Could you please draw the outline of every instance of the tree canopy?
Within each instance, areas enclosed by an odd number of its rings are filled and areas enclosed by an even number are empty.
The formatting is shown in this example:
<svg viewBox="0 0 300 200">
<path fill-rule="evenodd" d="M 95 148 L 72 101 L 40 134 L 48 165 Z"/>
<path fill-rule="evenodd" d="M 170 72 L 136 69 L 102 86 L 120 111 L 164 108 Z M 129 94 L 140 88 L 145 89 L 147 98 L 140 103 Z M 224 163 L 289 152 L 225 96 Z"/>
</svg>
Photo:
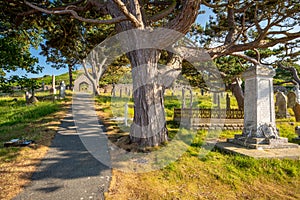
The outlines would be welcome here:
<svg viewBox="0 0 300 200">
<path fill-rule="evenodd" d="M 69 0 L 23 1 L 10 0 L 3 4 L 4 8 L 8 8 L 6 13 L 14 24 L 18 26 L 29 21 L 35 23 L 41 27 L 46 27 L 45 37 L 48 41 L 44 49 L 49 52 L 49 59 L 56 59 L 55 55 L 69 59 L 74 58 L 74 54 L 83 55 L 93 48 L 94 42 L 98 42 L 97 38 L 107 38 L 109 32 L 113 34 L 134 29 L 141 30 L 153 30 L 156 26 L 174 30 L 184 34 L 189 32 L 213 59 L 220 58 L 216 62 L 228 79 L 243 70 L 240 64 L 244 62 L 238 59 L 225 56 L 236 56 L 256 64 L 262 64 L 263 52 L 269 48 L 272 52 L 279 48 L 275 55 L 282 54 L 284 49 L 291 56 L 296 55 L 294 51 L 298 44 L 297 40 L 300 36 L 299 26 L 300 16 L 299 10 L 300 6 L 296 1 L 281 1 L 267 0 L 249 1 L 231 0 L 227 1 L 215 0 L 127 0 L 113 0 L 109 1 L 93 0 L 81 0 L 73 1 Z M 163 119 L 164 115 L 163 96 L 164 86 L 157 83 L 140 86 L 134 93 L 135 107 L 134 124 L 138 124 L 142 129 L 131 126 L 131 139 L 139 144 L 149 146 L 157 145 L 167 140 L 167 130 Z M 139 66 L 147 64 L 146 77 L 150 79 L 161 73 L 157 63 L 164 54 L 160 49 L 140 49 L 125 53 L 133 69 L 141 70 Z M 210 20 L 204 28 L 194 23 L 197 16 L 203 14 L 202 6 L 212 9 L 215 15 Z M 169 70 L 181 69 L 182 59 L 178 56 L 168 53 L 170 57 L 166 65 Z M 174 43 L 174 38 L 163 35 L 158 42 L 168 45 Z M 153 104 L 157 105 L 155 111 L 150 115 L 148 110 Z M 139 82 L 142 77 L 137 76 L 132 78 L 135 85 Z M 189 46 L 185 49 L 190 52 L 199 47 Z M 142 131 L 147 132 L 145 137 L 138 137 Z M 113 32 L 107 31 L 110 27 L 114 28 Z M 108 29 L 102 31 L 100 25 Z M 56 35 L 60 35 L 60 40 L 57 40 Z M 144 41 L 134 41 L 138 44 Z M 173 73 L 174 77 L 179 73 Z M 160 123 L 164 125 L 162 129 Z M 157 131 L 158 126 L 161 130 Z"/>
<path fill-rule="evenodd" d="M 17 26 L 12 19 L 12 17 L 8 11 L 8 13 L 3 8 L 0 12 L 0 72 L 0 90 L 6 92 L 11 92 L 11 86 L 15 84 L 16 82 L 21 83 L 25 80 L 28 80 L 26 75 L 21 77 L 16 75 L 12 76 L 9 76 L 9 73 L 16 71 L 21 69 L 28 73 L 40 73 L 43 67 L 36 65 L 38 61 L 38 58 L 32 56 L 30 52 L 30 48 L 37 48 L 41 40 L 41 30 L 33 23 L 25 23 L 21 25 Z M 1 7 L 4 2 L 1 2 L 0 5 Z"/>
</svg>

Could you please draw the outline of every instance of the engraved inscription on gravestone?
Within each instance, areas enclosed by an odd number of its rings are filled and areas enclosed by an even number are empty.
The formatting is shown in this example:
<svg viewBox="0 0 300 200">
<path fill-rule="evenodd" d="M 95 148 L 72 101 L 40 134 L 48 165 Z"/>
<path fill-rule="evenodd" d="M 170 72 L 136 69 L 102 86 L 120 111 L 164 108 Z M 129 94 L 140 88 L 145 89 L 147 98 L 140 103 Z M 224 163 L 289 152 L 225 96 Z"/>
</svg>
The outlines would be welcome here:
<svg viewBox="0 0 300 200">
<path fill-rule="evenodd" d="M 269 81 L 263 79 L 258 81 L 258 109 L 258 118 L 257 120 L 261 123 L 267 123 L 272 122 L 272 118 L 271 105 L 271 100 L 269 96 L 270 92 L 271 92 L 270 89 Z"/>
<path fill-rule="evenodd" d="M 254 91 L 253 93 L 253 88 L 257 87 L 256 86 L 256 79 L 252 78 L 251 79 L 247 79 L 245 84 L 249 86 L 245 88 L 245 94 L 244 105 L 245 103 L 244 110 L 245 108 L 244 118 L 245 120 L 243 121 L 247 122 L 248 126 L 250 126 L 253 124 L 250 122 L 254 122 L 256 119 L 256 114 L 257 116 L 256 109 L 252 109 L 252 108 L 246 105 L 253 105 L 251 106 L 256 106 L 252 104 L 254 103 L 256 97 Z M 245 125 L 246 127 L 246 124 Z"/>
</svg>

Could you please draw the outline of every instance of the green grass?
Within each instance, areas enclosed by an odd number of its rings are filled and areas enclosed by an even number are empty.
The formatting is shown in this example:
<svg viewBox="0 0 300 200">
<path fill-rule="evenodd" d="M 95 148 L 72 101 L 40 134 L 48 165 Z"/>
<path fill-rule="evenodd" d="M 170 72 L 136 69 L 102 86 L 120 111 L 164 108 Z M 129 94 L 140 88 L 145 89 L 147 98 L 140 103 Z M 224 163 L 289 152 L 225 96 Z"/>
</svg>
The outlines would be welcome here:
<svg viewBox="0 0 300 200">
<path fill-rule="evenodd" d="M 5 160 L 7 161 L 17 156 L 17 152 L 19 151 L 19 148 L 3 148 L 4 143 L 12 139 L 18 138 L 21 139 L 26 139 L 38 141 L 42 139 L 45 135 L 41 133 L 41 129 L 46 124 L 52 120 L 49 116 L 61 110 L 63 105 L 63 101 L 42 101 L 35 104 L 30 105 L 26 105 L 25 98 L 21 97 L 17 98 L 17 101 L 13 100 L 15 98 L 9 97 L 1 97 L 0 100 L 0 160 Z"/>
<path fill-rule="evenodd" d="M 225 154 L 216 150 L 212 151 L 205 149 L 205 141 L 207 137 L 231 138 L 236 134 L 240 134 L 242 131 L 234 131 L 228 130 L 217 133 L 213 131 L 209 133 L 205 130 L 198 130 L 196 135 L 192 140 L 190 145 L 187 150 L 177 161 L 170 163 L 162 169 L 157 171 L 142 174 L 114 172 L 114 176 L 118 177 L 117 185 L 112 184 L 111 189 L 112 193 L 107 194 L 107 199 L 174 199 L 175 196 L 178 199 L 300 199 L 300 160 L 278 159 L 256 159 L 237 155 Z M 165 100 L 165 108 L 167 124 L 169 135 L 172 139 L 178 132 L 179 124 L 173 121 L 173 109 L 181 107 L 181 99 L 167 93 Z M 277 127 L 282 137 L 288 137 L 290 141 L 297 135 L 294 132 L 294 126 L 300 123 L 295 123 L 293 117 L 289 119 L 283 119 L 277 120 Z M 112 115 L 111 96 L 102 96 L 95 99 L 101 110 Z M 207 95 L 199 97 L 195 104 L 207 108 L 214 105 L 210 103 L 210 96 Z M 127 99 L 117 98 L 113 100 L 115 105 L 114 108 L 120 115 L 124 111 L 122 107 Z M 185 134 L 182 136 L 188 141 L 191 139 Z M 134 109 L 130 107 L 131 117 Z M 121 129 L 124 131 L 129 131 L 129 129 Z M 237 105 L 233 102 L 233 108 Z M 129 104 L 132 105 L 132 99 Z"/>
<path fill-rule="evenodd" d="M 235 155 L 224 154 L 217 151 L 211 151 L 205 156 L 199 156 L 203 150 L 199 147 L 193 146 L 176 161 L 168 164 L 165 168 L 154 172 L 138 174 L 114 173 L 114 176 L 118 176 L 118 183 L 111 186 L 112 193 L 109 193 L 107 199 L 198 199 L 281 199 L 299 199 L 300 195 L 299 185 L 300 181 L 300 160 L 295 160 L 261 159 L 257 159 Z M 198 153 L 192 153 L 190 152 L 198 151 Z M 138 183 L 135 184 L 132 180 Z"/>
</svg>

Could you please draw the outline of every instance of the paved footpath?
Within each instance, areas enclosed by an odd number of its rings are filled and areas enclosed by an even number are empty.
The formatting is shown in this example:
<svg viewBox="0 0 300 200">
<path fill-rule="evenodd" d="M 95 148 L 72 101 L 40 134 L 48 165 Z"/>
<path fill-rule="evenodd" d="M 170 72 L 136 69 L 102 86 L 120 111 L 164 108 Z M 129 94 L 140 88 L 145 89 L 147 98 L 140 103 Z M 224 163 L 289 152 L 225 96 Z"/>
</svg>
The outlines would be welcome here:
<svg viewBox="0 0 300 200">
<path fill-rule="evenodd" d="M 107 139 L 102 129 L 103 128 L 99 123 L 94 108 L 94 102 L 89 94 L 79 93 L 73 96 L 73 108 L 62 122 L 46 156 L 42 161 L 36 172 L 33 174 L 31 183 L 25 187 L 23 192 L 13 199 L 20 200 L 81 200 L 104 199 L 103 193 L 107 190 L 111 177 L 111 171 L 107 164 L 109 157 L 107 149 Z M 102 158 L 105 162 L 99 162 Z"/>
</svg>

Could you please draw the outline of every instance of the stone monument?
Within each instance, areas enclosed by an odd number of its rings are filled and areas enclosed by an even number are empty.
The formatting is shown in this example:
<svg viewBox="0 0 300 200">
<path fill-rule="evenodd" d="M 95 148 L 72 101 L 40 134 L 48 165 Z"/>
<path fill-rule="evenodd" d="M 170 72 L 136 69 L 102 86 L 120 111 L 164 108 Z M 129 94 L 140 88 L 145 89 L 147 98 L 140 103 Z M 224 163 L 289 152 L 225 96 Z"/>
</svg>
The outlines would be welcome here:
<svg viewBox="0 0 300 200">
<path fill-rule="evenodd" d="M 25 99 L 27 104 L 28 104 L 30 99 L 32 95 L 27 91 L 25 93 Z"/>
<path fill-rule="evenodd" d="M 248 148 L 261 149 L 284 148 L 298 148 L 297 144 L 288 143 L 288 139 L 286 138 L 279 137 L 279 134 L 276 128 L 275 119 L 275 108 L 274 104 L 273 83 L 273 76 L 276 74 L 273 68 L 261 65 L 256 65 L 251 67 L 244 72 L 243 76 L 245 80 L 245 89 L 244 112 L 244 125 L 243 134 L 235 135 L 234 139 L 228 139 L 228 141 Z"/>
<path fill-rule="evenodd" d="M 55 95 L 56 94 L 56 90 L 55 79 L 55 75 L 52 75 L 52 84 L 51 93 Z"/>
<path fill-rule="evenodd" d="M 295 106 L 297 97 L 296 98 L 296 94 L 293 92 L 289 92 L 287 95 L 288 100 L 287 107 L 289 108 L 293 108 Z"/>
<path fill-rule="evenodd" d="M 63 99 L 65 98 L 65 94 L 66 86 L 63 80 L 60 84 L 60 91 L 59 89 L 60 98 L 64 98 Z"/>
<path fill-rule="evenodd" d="M 276 117 L 279 118 L 287 118 L 289 115 L 287 109 L 287 97 L 283 94 L 284 93 L 279 91 L 276 95 L 276 100 L 275 107 L 276 105 L 278 109 L 277 110 Z"/>
<path fill-rule="evenodd" d="M 45 91 L 45 84 L 43 80 L 42 83 L 42 91 Z"/>
</svg>

